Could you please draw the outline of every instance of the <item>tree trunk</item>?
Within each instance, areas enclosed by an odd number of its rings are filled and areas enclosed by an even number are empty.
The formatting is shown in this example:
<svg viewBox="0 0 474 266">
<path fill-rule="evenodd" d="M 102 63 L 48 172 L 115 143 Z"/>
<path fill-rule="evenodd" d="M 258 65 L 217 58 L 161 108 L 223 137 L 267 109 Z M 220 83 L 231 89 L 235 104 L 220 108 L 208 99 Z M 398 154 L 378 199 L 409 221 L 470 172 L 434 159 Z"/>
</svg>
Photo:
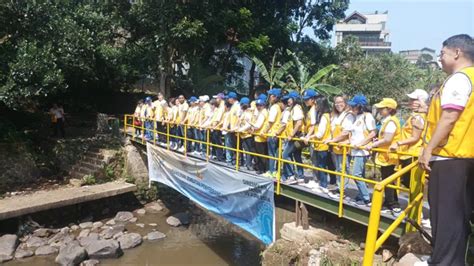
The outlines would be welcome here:
<svg viewBox="0 0 474 266">
<path fill-rule="evenodd" d="M 252 97 L 253 97 L 255 90 L 255 70 L 256 66 L 255 62 L 252 61 L 252 63 L 249 74 L 249 85 L 248 83 L 249 89 L 249 96 Z"/>
<path fill-rule="evenodd" d="M 170 97 L 169 93 L 166 88 L 166 84 L 167 74 L 164 70 L 161 70 L 160 73 L 160 82 L 158 92 L 163 94 L 165 98 L 166 98 Z"/>
</svg>

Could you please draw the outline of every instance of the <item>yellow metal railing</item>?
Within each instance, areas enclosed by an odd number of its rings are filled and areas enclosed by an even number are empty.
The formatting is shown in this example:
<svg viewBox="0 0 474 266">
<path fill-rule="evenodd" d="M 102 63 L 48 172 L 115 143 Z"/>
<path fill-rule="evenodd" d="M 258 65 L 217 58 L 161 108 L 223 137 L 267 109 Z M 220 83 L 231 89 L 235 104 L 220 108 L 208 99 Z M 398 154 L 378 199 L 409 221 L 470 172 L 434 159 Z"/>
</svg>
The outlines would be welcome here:
<svg viewBox="0 0 474 266">
<path fill-rule="evenodd" d="M 370 213 L 365 246 L 364 261 L 364 265 L 372 265 L 375 253 L 392 233 L 400 226 L 404 219 L 408 217 L 420 223 L 421 217 L 423 198 L 423 190 L 425 178 L 424 172 L 417 167 L 418 161 L 413 159 L 411 164 L 403 168 L 396 167 L 397 171 L 392 175 L 380 181 L 354 176 L 346 173 L 347 157 L 349 149 L 355 147 L 347 144 L 329 143 L 330 146 L 338 146 L 343 148 L 343 156 L 341 172 L 334 171 L 306 164 L 288 160 L 282 158 L 282 147 L 284 138 L 277 136 L 278 140 L 278 156 L 274 157 L 247 151 L 240 149 L 240 137 L 236 133 L 236 148 L 215 144 L 210 141 L 210 131 L 218 129 L 199 128 L 206 131 L 206 141 L 195 139 L 188 139 L 187 132 L 189 126 L 185 124 L 179 125 L 169 122 L 163 123 L 166 127 L 166 132 L 161 132 L 156 130 L 156 123 L 162 123 L 150 119 L 138 118 L 132 115 L 124 115 L 124 133 L 127 134 L 130 127 L 133 131 L 137 129 L 141 132 L 141 143 L 145 143 L 145 132 L 149 131 L 153 137 L 148 140 L 156 144 L 157 139 L 157 135 L 166 136 L 166 149 L 170 149 L 171 138 L 183 140 L 184 151 L 183 154 L 187 157 L 187 145 L 188 141 L 206 145 L 206 160 L 209 161 L 211 147 L 222 149 L 224 151 L 229 150 L 235 153 L 236 164 L 235 167 L 239 172 L 240 155 L 245 154 L 277 161 L 276 194 L 280 195 L 281 189 L 281 170 L 283 163 L 287 163 L 296 166 L 340 176 L 340 196 L 338 210 L 338 215 L 341 219 L 344 215 L 344 185 L 346 178 L 364 182 L 373 187 L 372 203 Z M 407 207 L 403 210 L 389 227 L 378 237 L 384 191 L 388 188 L 394 189 L 398 192 L 402 191 L 409 193 L 409 201 Z M 400 178 L 410 171 L 410 189 L 405 188 L 400 186 Z M 417 155 L 404 152 L 384 150 L 385 149 L 373 149 L 372 152 L 385 152 L 397 154 L 399 156 L 404 155 L 408 155 L 415 159 Z M 180 126 L 183 128 L 183 136 L 174 135 L 170 134 L 170 128 Z M 408 222 L 404 231 L 411 231 L 415 230 Z M 153 126 L 150 128 L 145 128 L 145 121 L 151 122 Z M 309 143 L 322 144 L 322 141 L 311 140 Z M 136 127 L 135 123 L 136 119 L 141 120 L 141 125 Z M 135 132 L 132 132 L 132 137 L 134 141 L 136 137 Z M 291 140 L 301 140 L 298 137 Z M 262 135 L 268 137 L 274 137 L 276 136 Z"/>
</svg>

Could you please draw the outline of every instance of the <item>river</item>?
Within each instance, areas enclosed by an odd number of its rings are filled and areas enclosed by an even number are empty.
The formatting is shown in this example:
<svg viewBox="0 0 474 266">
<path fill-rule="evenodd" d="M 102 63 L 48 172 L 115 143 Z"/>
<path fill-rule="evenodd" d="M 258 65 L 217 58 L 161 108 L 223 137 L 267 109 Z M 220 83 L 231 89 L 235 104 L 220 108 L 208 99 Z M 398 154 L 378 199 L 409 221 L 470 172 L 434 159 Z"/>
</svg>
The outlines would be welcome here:
<svg viewBox="0 0 474 266">
<path fill-rule="evenodd" d="M 146 224 L 144 228 L 139 227 L 134 223 L 126 225 L 127 231 L 140 233 L 142 236 L 156 229 L 168 235 L 165 239 L 155 242 L 151 242 L 144 240 L 143 244 L 133 249 L 125 250 L 123 256 L 117 259 L 111 259 L 101 260 L 100 265 L 229 265 L 260 265 L 260 255 L 265 247 L 257 240 L 241 229 L 229 223 L 192 205 L 189 210 L 192 214 L 192 223 L 187 227 L 171 227 L 166 222 L 166 217 L 172 213 L 166 209 L 160 213 L 154 214 L 148 213 L 143 216 L 138 216 L 138 223 Z M 34 265 L 39 266 L 54 265 L 54 256 L 35 257 L 10 261 L 5 265 Z M 291 221 L 294 217 L 292 212 L 282 208 L 276 208 L 277 228 L 281 228 L 283 223 Z M 154 222 L 157 226 L 151 226 Z M 104 218 L 103 222 L 109 220 Z"/>
</svg>

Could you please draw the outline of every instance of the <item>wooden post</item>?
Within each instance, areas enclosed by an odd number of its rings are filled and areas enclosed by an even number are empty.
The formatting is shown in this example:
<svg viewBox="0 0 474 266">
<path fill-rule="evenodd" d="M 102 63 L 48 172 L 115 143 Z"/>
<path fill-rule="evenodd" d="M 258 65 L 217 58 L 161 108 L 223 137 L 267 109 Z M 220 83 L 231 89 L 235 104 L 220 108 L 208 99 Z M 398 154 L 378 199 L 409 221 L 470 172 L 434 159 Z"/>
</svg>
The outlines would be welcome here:
<svg viewBox="0 0 474 266">
<path fill-rule="evenodd" d="M 308 230 L 309 228 L 308 211 L 303 203 L 302 202 L 300 206 L 301 210 L 301 221 L 303 228 L 303 230 Z"/>
<path fill-rule="evenodd" d="M 297 227 L 301 225 L 301 211 L 299 207 L 299 203 L 301 202 L 297 201 L 295 203 L 295 213 L 296 227 Z"/>
</svg>

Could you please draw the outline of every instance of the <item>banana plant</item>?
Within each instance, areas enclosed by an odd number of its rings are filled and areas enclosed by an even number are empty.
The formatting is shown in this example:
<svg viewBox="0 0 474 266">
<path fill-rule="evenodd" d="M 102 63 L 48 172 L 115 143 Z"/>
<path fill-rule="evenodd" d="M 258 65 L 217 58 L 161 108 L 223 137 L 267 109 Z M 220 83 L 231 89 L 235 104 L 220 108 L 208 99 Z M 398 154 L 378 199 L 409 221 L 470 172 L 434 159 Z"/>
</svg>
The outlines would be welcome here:
<svg viewBox="0 0 474 266">
<path fill-rule="evenodd" d="M 276 86 L 281 87 L 285 86 L 285 82 L 281 80 L 284 75 L 288 73 L 289 69 L 293 66 L 293 62 L 287 62 L 280 67 L 276 67 L 276 52 L 273 56 L 269 72 L 268 70 L 264 63 L 259 59 L 255 57 L 252 59 L 255 63 L 259 71 L 262 78 L 266 80 L 269 84 L 270 85 L 270 89 Z"/>
<path fill-rule="evenodd" d="M 319 92 L 327 96 L 334 95 L 342 93 L 342 90 L 332 85 L 324 83 L 319 83 L 334 70 L 338 68 L 337 65 L 333 64 L 324 67 L 312 75 L 311 76 L 309 72 L 305 65 L 300 61 L 298 57 L 293 51 L 287 50 L 287 53 L 292 57 L 297 69 L 297 76 L 295 79 L 290 73 L 288 76 L 288 80 L 290 80 L 295 84 L 297 89 L 299 93 L 303 93 L 307 89 L 311 88 L 315 89 Z"/>
</svg>

